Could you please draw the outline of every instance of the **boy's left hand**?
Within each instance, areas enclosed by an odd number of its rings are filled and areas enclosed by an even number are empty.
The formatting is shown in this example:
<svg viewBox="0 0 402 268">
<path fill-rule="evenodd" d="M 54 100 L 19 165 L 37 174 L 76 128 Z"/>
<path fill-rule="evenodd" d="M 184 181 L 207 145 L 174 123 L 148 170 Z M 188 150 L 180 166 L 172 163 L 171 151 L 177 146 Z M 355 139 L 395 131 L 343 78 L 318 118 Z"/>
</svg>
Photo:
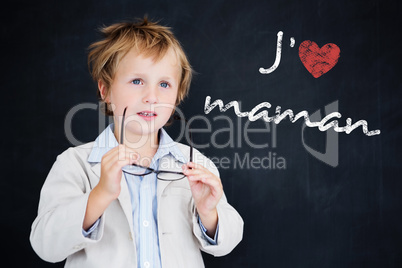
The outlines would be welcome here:
<svg viewBox="0 0 402 268">
<path fill-rule="evenodd" d="M 190 185 L 192 193 L 198 213 L 204 226 L 206 227 L 208 231 L 214 232 L 218 220 L 216 207 L 221 198 L 223 194 L 223 187 L 220 178 L 216 176 L 211 172 L 207 169 L 201 165 L 190 162 L 183 166 L 183 172 L 188 178 Z"/>
</svg>

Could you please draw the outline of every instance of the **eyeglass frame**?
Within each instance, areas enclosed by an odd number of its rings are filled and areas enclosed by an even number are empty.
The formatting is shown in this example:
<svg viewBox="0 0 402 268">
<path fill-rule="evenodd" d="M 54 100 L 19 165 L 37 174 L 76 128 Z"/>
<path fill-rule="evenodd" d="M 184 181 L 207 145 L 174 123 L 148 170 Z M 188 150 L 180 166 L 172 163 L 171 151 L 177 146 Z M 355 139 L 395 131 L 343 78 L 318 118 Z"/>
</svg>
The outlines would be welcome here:
<svg viewBox="0 0 402 268">
<path fill-rule="evenodd" d="M 143 176 L 148 175 L 152 173 L 156 174 L 157 179 L 164 181 L 177 181 L 182 179 L 187 176 L 182 172 L 178 172 L 165 170 L 156 170 L 152 168 L 133 163 L 129 165 L 138 167 L 147 170 L 147 173 L 141 174 L 142 175 L 137 174 L 133 174 L 129 172 L 122 170 L 123 173 L 132 175 L 137 176 Z M 187 123 L 189 122 L 185 119 L 182 119 L 181 117 L 177 115 L 173 115 L 172 119 L 180 121 L 181 120 L 185 122 L 185 129 L 188 128 L 188 131 L 190 140 L 189 144 L 190 148 L 190 154 L 189 161 L 192 162 L 193 158 L 193 144 L 192 137 L 189 125 Z M 176 179 L 171 180 L 159 178 L 159 173 L 165 173 L 183 175 L 183 177 Z M 123 144 L 124 134 L 124 124 L 127 107 L 126 106 L 123 112 L 121 123 L 120 134 L 120 144 Z"/>
</svg>

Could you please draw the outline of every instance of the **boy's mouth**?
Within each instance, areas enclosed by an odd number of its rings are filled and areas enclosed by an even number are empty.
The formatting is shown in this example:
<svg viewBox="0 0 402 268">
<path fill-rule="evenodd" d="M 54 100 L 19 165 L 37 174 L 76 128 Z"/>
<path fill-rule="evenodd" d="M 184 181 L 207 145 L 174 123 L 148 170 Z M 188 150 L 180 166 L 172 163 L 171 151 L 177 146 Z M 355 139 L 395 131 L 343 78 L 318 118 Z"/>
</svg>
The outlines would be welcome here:
<svg viewBox="0 0 402 268">
<path fill-rule="evenodd" d="M 142 117 L 146 119 L 150 119 L 157 116 L 157 114 L 153 112 L 149 111 L 140 111 L 142 112 L 138 112 L 137 114 Z"/>
</svg>

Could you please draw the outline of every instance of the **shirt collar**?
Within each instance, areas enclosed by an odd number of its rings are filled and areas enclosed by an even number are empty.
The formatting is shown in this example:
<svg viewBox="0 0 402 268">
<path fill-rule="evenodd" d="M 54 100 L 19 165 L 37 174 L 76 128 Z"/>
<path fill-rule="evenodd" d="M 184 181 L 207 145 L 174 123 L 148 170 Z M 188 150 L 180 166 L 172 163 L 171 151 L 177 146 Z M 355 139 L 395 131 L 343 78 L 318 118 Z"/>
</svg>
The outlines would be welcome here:
<svg viewBox="0 0 402 268">
<path fill-rule="evenodd" d="M 157 151 L 154 157 L 155 161 L 161 158 L 166 155 L 170 154 L 176 158 L 176 160 L 177 160 L 183 163 L 187 163 L 189 161 L 188 156 L 184 156 L 182 152 L 180 151 L 176 145 L 176 142 L 170 137 L 166 131 L 162 128 L 159 133 L 159 146 Z"/>
<path fill-rule="evenodd" d="M 97 162 L 101 162 L 101 160 L 104 154 L 105 154 L 110 150 L 118 145 L 118 143 L 114 135 L 114 124 L 110 124 L 97 138 L 94 143 L 92 150 L 88 158 L 88 162 L 96 163 Z"/>
<path fill-rule="evenodd" d="M 110 150 L 118 145 L 118 143 L 114 135 L 114 124 L 110 124 L 97 138 L 94 143 L 92 150 L 88 158 L 88 162 L 93 163 L 97 163 L 101 162 L 102 157 Z M 157 151 L 153 159 L 153 162 L 158 160 L 163 157 L 170 154 L 174 157 L 180 162 L 185 163 L 189 161 L 188 156 L 184 156 L 182 152 L 178 148 L 173 140 L 163 128 L 159 131 L 159 146 Z"/>
</svg>

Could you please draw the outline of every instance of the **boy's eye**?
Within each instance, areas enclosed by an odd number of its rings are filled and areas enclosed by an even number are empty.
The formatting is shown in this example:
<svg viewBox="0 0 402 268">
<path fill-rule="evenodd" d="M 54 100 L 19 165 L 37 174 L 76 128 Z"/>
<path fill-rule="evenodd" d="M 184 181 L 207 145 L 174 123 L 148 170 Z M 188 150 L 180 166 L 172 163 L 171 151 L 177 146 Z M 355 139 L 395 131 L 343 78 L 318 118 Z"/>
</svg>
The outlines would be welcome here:
<svg viewBox="0 0 402 268">
<path fill-rule="evenodd" d="M 141 80 L 139 79 L 135 79 L 131 82 L 136 85 L 141 85 Z"/>
<path fill-rule="evenodd" d="M 168 88 L 169 86 L 170 85 L 166 82 L 162 82 L 161 81 L 160 86 L 164 88 Z"/>
</svg>

